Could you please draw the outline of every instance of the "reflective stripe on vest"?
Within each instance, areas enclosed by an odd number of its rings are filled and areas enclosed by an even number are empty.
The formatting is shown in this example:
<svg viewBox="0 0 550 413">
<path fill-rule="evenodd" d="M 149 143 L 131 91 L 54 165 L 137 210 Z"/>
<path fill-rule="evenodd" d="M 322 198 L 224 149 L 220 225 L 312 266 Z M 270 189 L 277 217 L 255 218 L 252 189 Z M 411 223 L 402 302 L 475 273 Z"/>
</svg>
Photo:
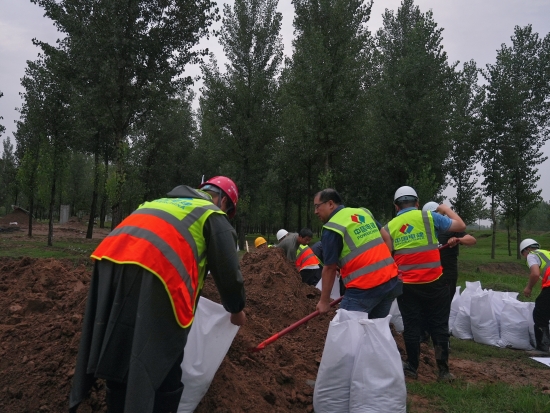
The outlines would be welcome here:
<svg viewBox="0 0 550 413">
<path fill-rule="evenodd" d="M 165 198 L 143 204 L 115 228 L 92 253 L 92 257 L 98 260 L 105 259 L 121 264 L 136 264 L 156 275 L 163 283 L 168 293 L 177 322 L 183 328 L 190 326 L 194 318 L 196 302 L 204 281 L 206 262 L 206 247 L 203 234 L 204 225 L 208 217 L 213 213 L 225 214 L 208 200 L 189 198 Z"/>
<path fill-rule="evenodd" d="M 385 227 L 390 235 L 394 249 L 394 258 L 403 276 L 403 282 L 408 283 L 428 283 L 434 281 L 440 277 L 442 273 L 435 228 L 431 212 L 427 211 L 411 210 L 399 215 L 390 221 Z"/>
<path fill-rule="evenodd" d="M 541 261 L 540 272 L 542 276 L 541 288 L 545 288 L 550 286 L 550 252 L 545 250 L 537 250 L 529 252 L 539 257 Z"/>
<path fill-rule="evenodd" d="M 389 250 L 383 240 L 371 212 L 364 208 L 344 208 L 339 211 L 324 225 L 323 230 L 330 230 L 339 234 L 343 240 L 343 247 L 339 259 L 339 265 L 343 282 L 347 288 L 355 288 L 366 289 L 375 287 L 388 281 L 397 275 L 397 267 Z"/>
<path fill-rule="evenodd" d="M 304 267 L 316 265 L 319 265 L 319 261 L 317 257 L 309 246 L 305 245 L 299 245 L 297 252 L 296 267 L 300 272 Z"/>
</svg>

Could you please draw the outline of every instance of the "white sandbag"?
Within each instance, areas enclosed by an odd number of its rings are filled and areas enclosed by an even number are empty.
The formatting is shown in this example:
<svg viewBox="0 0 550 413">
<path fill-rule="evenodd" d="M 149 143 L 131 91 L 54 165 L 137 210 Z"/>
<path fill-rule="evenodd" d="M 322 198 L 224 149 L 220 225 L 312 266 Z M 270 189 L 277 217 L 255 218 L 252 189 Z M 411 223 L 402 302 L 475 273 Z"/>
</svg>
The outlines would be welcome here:
<svg viewBox="0 0 550 413">
<path fill-rule="evenodd" d="M 335 318 L 330 322 L 324 349 L 315 384 L 313 399 L 313 405 L 315 413 L 344 413 L 349 412 L 351 378 L 356 354 L 364 333 L 364 328 L 357 320 L 369 318 L 367 313 L 338 309 Z"/>
<path fill-rule="evenodd" d="M 489 290 L 472 295 L 471 300 L 470 310 L 471 328 L 473 337 L 476 342 L 494 346 L 498 346 L 500 338 L 497 320 L 492 307 L 492 301 L 493 291 Z"/>
<path fill-rule="evenodd" d="M 532 316 L 535 304 L 535 302 L 527 302 L 526 305 L 529 315 L 528 322 L 529 320 L 529 330 L 530 342 L 533 347 L 536 347 L 536 341 L 534 327 L 534 323 L 533 316 Z"/>
<path fill-rule="evenodd" d="M 355 360 L 351 378 L 349 413 L 405 413 L 407 394 L 401 358 L 394 339 L 389 328 L 389 322 L 391 315 L 384 318 L 374 319 L 363 319 L 359 321 L 364 330 Z"/>
<path fill-rule="evenodd" d="M 339 277 L 337 276 L 336 275 L 333 285 L 330 295 L 330 298 L 334 300 L 340 297 L 340 292 Z M 322 279 L 320 279 L 316 286 L 316 288 L 322 291 Z"/>
<path fill-rule="evenodd" d="M 389 314 L 391 317 L 390 323 L 394 326 L 395 330 L 400 333 L 404 331 L 404 326 L 402 316 L 400 312 L 399 307 L 397 301 L 397 299 L 394 299 L 391 306 Z"/>
<path fill-rule="evenodd" d="M 461 286 L 456 286 L 456 290 L 451 302 L 449 320 L 448 327 L 449 325 L 449 333 L 453 332 L 452 331 L 452 328 L 456 319 L 456 317 L 458 313 L 461 301 L 460 298 L 460 292 Z"/>
<path fill-rule="evenodd" d="M 529 331 L 532 317 L 529 303 L 520 302 L 519 300 L 504 299 L 504 304 L 501 315 L 501 335 L 499 343 L 501 347 L 515 348 L 521 350 L 531 350 L 535 347 L 531 344 Z"/>
<path fill-rule="evenodd" d="M 182 381 L 184 388 L 177 412 L 182 413 L 193 412 L 207 391 L 239 328 L 230 322 L 230 314 L 220 305 L 201 296 L 198 304 L 194 322 L 189 333 L 182 363 Z"/>
<path fill-rule="evenodd" d="M 500 328 L 500 319 L 501 313 L 504 307 L 504 300 L 516 300 L 519 293 L 515 292 L 506 292 L 494 291 L 492 298 L 492 305 L 494 313 Z"/>
<path fill-rule="evenodd" d="M 473 335 L 471 329 L 470 310 L 471 296 L 478 291 L 481 291 L 481 284 L 479 280 L 475 282 L 466 282 L 466 287 L 460 297 L 460 301 L 459 310 L 453 324 L 452 331 L 452 336 L 462 339 L 473 339 Z"/>
</svg>

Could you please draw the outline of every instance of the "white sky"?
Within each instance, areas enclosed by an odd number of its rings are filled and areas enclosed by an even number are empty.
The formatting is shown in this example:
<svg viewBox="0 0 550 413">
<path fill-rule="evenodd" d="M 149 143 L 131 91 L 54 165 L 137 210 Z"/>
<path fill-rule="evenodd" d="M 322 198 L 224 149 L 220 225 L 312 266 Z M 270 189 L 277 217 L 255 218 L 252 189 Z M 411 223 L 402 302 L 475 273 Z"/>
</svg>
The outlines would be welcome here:
<svg viewBox="0 0 550 413">
<path fill-rule="evenodd" d="M 485 68 L 486 64 L 494 63 L 497 51 L 503 42 L 509 44 L 515 25 L 524 26 L 532 23 L 533 30 L 543 37 L 550 32 L 550 0 L 415 0 L 422 13 L 432 9 L 436 23 L 443 28 L 443 44 L 450 62 L 460 61 L 460 68 L 462 63 L 471 59 L 475 60 L 478 66 Z M 33 37 L 54 45 L 58 34 L 51 21 L 43 16 L 43 9 L 27 0 L 0 0 L 0 90 L 5 94 L 0 100 L 0 123 L 6 127 L 6 132 L 2 137 L 10 137 L 14 144 L 12 133 L 15 129 L 14 121 L 20 117 L 14 109 L 22 104 L 19 95 L 23 90 L 19 82 L 24 74 L 27 60 L 35 60 L 39 51 L 32 43 Z M 285 47 L 285 54 L 290 55 L 293 32 L 292 24 L 294 9 L 290 0 L 279 0 L 279 9 L 283 14 L 282 34 Z M 369 27 L 374 32 L 381 26 L 384 9 L 397 10 L 401 0 L 374 0 Z M 550 200 L 550 160 L 546 160 L 539 168 L 540 176 L 539 187 L 543 190 L 542 195 L 545 200 Z M 223 51 L 215 39 L 202 43 L 216 54 L 220 64 L 224 63 Z M 189 74 L 194 76 L 200 74 L 198 67 L 189 67 Z M 545 153 L 550 154 L 550 143 L 544 146 Z M 445 194 L 452 197 L 452 190 L 448 190 Z M 218 0 L 221 11 L 224 1 Z M 197 91 L 200 86 L 199 81 L 195 87 Z"/>
</svg>

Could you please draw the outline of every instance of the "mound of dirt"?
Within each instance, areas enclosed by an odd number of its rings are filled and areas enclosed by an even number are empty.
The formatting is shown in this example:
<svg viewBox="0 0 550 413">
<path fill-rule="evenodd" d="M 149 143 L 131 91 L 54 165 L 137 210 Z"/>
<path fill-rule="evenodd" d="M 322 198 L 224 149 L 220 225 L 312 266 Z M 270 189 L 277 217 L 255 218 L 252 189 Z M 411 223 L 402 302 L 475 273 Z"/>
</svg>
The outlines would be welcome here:
<svg viewBox="0 0 550 413">
<path fill-rule="evenodd" d="M 0 228 L 21 227 L 27 228 L 29 220 L 29 215 L 22 211 L 18 209 L 4 216 L 0 217 Z"/>
<path fill-rule="evenodd" d="M 321 358 L 329 322 L 335 314 L 333 309 L 328 315 L 316 317 L 256 353 L 246 351 L 314 311 L 321 292 L 315 288 L 302 283 L 298 272 L 285 258 L 282 250 L 269 248 L 245 254 L 241 262 L 247 296 L 247 324 L 240 329 L 227 355 L 221 365 L 207 393 L 196 410 L 197 413 L 282 412 L 312 412 L 313 385 Z M 91 266 L 75 266 L 67 261 L 25 258 L 14 260 L 3 260 L 0 266 L 0 381 L 0 412 L 58 412 L 67 411 L 71 379 L 74 371 L 87 292 L 90 280 Z M 507 360 L 497 360 L 484 363 L 467 360 L 455 360 L 451 354 L 451 370 L 458 377 L 468 381 L 502 381 L 514 384 L 532 384 L 543 388 L 550 380 L 550 370 L 520 368 Z M 418 380 L 432 383 L 437 379 L 433 349 L 423 343 Z M 104 385 L 103 381 L 98 381 L 90 396 L 79 408 L 79 413 L 106 412 Z M 208 276 L 202 295 L 219 303 L 219 296 L 212 279 Z M 394 334 L 398 349 L 404 354 L 402 335 Z"/>
</svg>

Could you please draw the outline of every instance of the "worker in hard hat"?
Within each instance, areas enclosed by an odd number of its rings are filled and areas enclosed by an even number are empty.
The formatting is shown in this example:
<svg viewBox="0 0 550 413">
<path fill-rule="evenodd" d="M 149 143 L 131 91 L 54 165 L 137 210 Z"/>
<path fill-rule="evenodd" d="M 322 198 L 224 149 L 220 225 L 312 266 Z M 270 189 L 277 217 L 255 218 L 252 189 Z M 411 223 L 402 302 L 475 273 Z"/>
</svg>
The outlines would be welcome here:
<svg viewBox="0 0 550 413">
<path fill-rule="evenodd" d="M 317 193 L 314 198 L 314 212 L 324 225 L 321 238 L 323 257 L 322 284 L 321 296 L 316 308 L 321 314 L 330 310 L 330 295 L 339 267 L 342 280 L 346 288 L 339 307 L 351 311 L 361 311 L 367 313 L 369 318 L 383 318 L 388 315 L 393 301 L 402 292 L 402 283 L 398 276 L 398 270 L 389 250 L 390 241 L 389 236 L 367 209 L 346 207 L 339 193 L 330 187 Z"/>
<path fill-rule="evenodd" d="M 448 245 L 448 247 L 440 250 L 440 259 L 443 271 L 441 278 L 447 286 L 449 290 L 449 300 L 448 304 L 450 309 L 451 303 L 455 293 L 458 279 L 458 265 L 459 245 L 470 246 L 475 245 L 477 241 L 475 237 L 465 232 L 448 232 L 438 231 L 438 242 L 440 246 Z M 439 205 L 439 203 L 432 201 L 430 201 L 423 206 L 422 211 L 430 211 L 435 212 Z"/>
<path fill-rule="evenodd" d="M 535 329 L 536 349 L 543 352 L 549 352 L 550 348 L 550 333 L 549 329 L 550 313 L 550 251 L 540 249 L 539 243 L 533 239 L 528 238 L 522 241 L 519 248 L 522 256 L 526 261 L 530 274 L 527 285 L 523 292 L 526 297 L 530 297 L 534 286 L 536 285 L 540 277 L 542 277 L 541 287 L 541 291 L 536 299 L 533 314 L 534 325 Z"/>
<path fill-rule="evenodd" d="M 455 378 L 449 371 L 448 361 L 449 349 L 449 333 L 448 329 L 449 309 L 449 290 L 441 279 L 442 273 L 437 235 L 442 232 L 463 232 L 466 226 L 460 217 L 447 205 L 439 205 L 434 212 L 419 210 L 419 200 L 416 192 L 411 186 L 404 186 L 397 189 L 394 196 L 394 204 L 397 215 L 385 227 L 390 235 L 393 255 L 402 275 L 403 281 L 403 294 L 397 298 L 404 325 L 404 338 L 408 361 L 403 364 L 405 376 L 417 379 L 418 375 L 421 331 L 425 320 L 434 345 L 436 362 L 439 370 L 438 381 L 450 381 Z"/>
<path fill-rule="evenodd" d="M 177 411 L 183 389 L 181 365 L 185 346 L 206 274 L 210 271 L 220 294 L 221 302 L 230 315 L 230 321 L 237 326 L 246 323 L 244 284 L 235 247 L 237 235 L 227 218 L 235 215 L 238 199 L 238 191 L 234 182 L 227 177 L 217 176 L 205 182 L 197 189 L 182 185 L 175 188 L 163 198 L 142 204 L 116 227 L 99 245 L 91 255 L 95 261 L 83 323 L 83 327 L 69 403 L 70 412 L 75 412 L 79 404 L 86 396 L 97 378 L 106 379 L 107 411 L 141 413 Z"/>
<path fill-rule="evenodd" d="M 267 248 L 268 246 L 266 239 L 260 236 L 255 239 L 254 244 L 256 249 L 260 249 Z"/>
</svg>

